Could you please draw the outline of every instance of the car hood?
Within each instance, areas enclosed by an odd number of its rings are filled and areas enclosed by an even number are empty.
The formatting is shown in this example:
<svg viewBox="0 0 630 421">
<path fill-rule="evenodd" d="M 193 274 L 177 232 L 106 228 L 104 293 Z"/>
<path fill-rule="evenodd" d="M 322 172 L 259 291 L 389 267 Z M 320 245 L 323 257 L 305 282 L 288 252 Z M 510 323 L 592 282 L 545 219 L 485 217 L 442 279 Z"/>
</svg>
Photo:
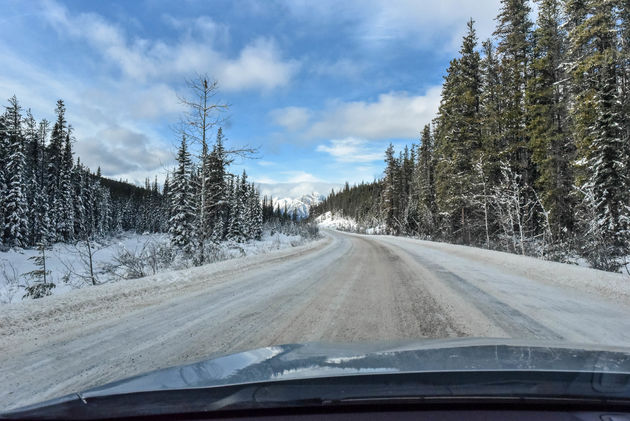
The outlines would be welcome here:
<svg viewBox="0 0 630 421">
<path fill-rule="evenodd" d="M 318 343 L 294 344 L 266 347 L 218 357 L 187 365 L 163 369 L 91 389 L 80 394 L 86 398 L 90 397 L 151 391 L 197 388 L 310 378 L 393 373 L 473 371 L 499 371 L 504 370 L 630 373 L 630 349 L 548 342 L 538 342 L 503 339 L 469 339 L 463 339 L 385 342 L 364 344 L 332 344 Z"/>
<path fill-rule="evenodd" d="M 267 396 L 273 403 L 299 401 L 301 392 L 308 391 L 308 398 L 322 400 L 326 393 L 334 398 L 352 397 L 353 393 L 379 396 L 384 386 L 378 379 L 390 376 L 411 378 L 411 389 L 401 389 L 401 393 L 436 395 L 478 394 L 485 388 L 484 393 L 513 394 L 538 392 L 527 379 L 515 378 L 514 373 L 521 373 L 526 376 L 557 372 L 553 377 L 562 377 L 558 387 L 560 395 L 576 392 L 590 396 L 594 388 L 600 394 L 614 393 L 625 399 L 630 399 L 630 349 L 561 343 L 499 339 L 463 339 L 384 342 L 364 344 L 332 344 L 314 343 L 273 346 L 218 357 L 187 365 L 163 369 L 1 414 L 0 418 L 15 418 L 84 419 L 102 416 L 113 417 L 113 413 L 151 415 L 158 410 L 165 411 L 166 393 L 175 402 L 172 407 L 179 408 L 179 400 L 187 400 L 187 408 L 217 409 L 233 405 L 261 405 L 263 400 L 259 389 L 266 388 Z M 307 389 L 293 388 L 296 382 L 310 385 Z M 507 378 L 515 379 L 510 389 L 505 386 Z M 590 373 L 601 373 L 594 382 Z M 130 401 L 124 397 L 141 396 Z M 545 382 L 543 390 L 551 390 Z M 620 384 L 618 375 L 624 376 Z M 321 388 L 312 386 L 319 383 Z"/>
</svg>

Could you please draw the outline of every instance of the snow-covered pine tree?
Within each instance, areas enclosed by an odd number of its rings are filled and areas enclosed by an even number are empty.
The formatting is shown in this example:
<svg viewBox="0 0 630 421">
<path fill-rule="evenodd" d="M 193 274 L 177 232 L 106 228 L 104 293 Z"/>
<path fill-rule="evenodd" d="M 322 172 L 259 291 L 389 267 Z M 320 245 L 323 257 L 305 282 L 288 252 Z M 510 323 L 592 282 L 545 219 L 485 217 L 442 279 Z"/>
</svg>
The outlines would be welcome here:
<svg viewBox="0 0 630 421">
<path fill-rule="evenodd" d="M 74 191 L 72 179 L 73 161 L 73 157 L 71 145 L 70 129 L 68 129 L 64 143 L 64 148 L 59 170 L 59 188 L 57 192 L 58 200 L 54 201 L 56 206 L 53 212 L 56 218 L 56 232 L 59 240 L 66 242 L 71 241 L 74 237 L 75 232 L 74 195 Z"/>
<path fill-rule="evenodd" d="M 246 175 L 244 171 L 242 178 L 237 176 L 232 189 L 232 194 L 230 208 L 230 215 L 228 231 L 228 239 L 232 241 L 243 242 L 247 237 L 245 216 L 246 210 L 245 206 L 246 194 Z"/>
<path fill-rule="evenodd" d="M 77 162 L 71 172 L 71 181 L 73 201 L 73 207 L 74 223 L 73 230 L 77 239 L 84 239 L 89 237 L 88 233 L 91 231 L 88 227 L 88 221 L 86 207 L 86 202 L 85 179 L 88 175 L 83 167 L 79 158 L 77 158 Z"/>
<path fill-rule="evenodd" d="M 173 175 L 172 181 L 169 187 L 170 193 L 171 217 L 169 221 L 169 231 L 172 235 L 171 241 L 173 245 L 179 248 L 188 256 L 192 255 L 194 245 L 195 211 L 195 203 L 193 195 L 193 190 L 191 178 L 193 169 L 185 135 L 184 134 L 177 156 L 177 161 L 178 165 Z"/>
<path fill-rule="evenodd" d="M 60 176 L 63 163 L 64 141 L 68 133 L 67 123 L 65 117 L 65 106 L 63 100 L 58 100 L 56 109 L 57 119 L 54 125 L 51 133 L 50 140 L 45 152 L 46 160 L 46 188 L 50 212 L 51 225 L 50 234 L 54 242 L 61 237 L 57 232 L 57 227 L 60 220 L 63 216 L 61 212 L 62 205 L 61 203 L 62 199 L 60 191 L 61 178 Z"/>
<path fill-rule="evenodd" d="M 415 191 L 417 208 L 416 213 L 418 221 L 417 224 L 418 233 L 422 235 L 429 236 L 434 235 L 436 214 L 435 189 L 435 176 L 434 172 L 433 143 L 430 127 L 427 123 L 422 132 L 421 141 L 417 156 L 417 162 L 414 168 L 413 179 L 413 187 Z"/>
<path fill-rule="evenodd" d="M 218 128 L 216 139 L 211 152 L 208 156 L 207 190 L 206 213 L 208 220 L 207 224 L 214 241 L 219 241 L 225 238 L 226 219 L 226 193 L 227 187 L 226 182 L 227 168 L 228 162 L 224 146 L 224 137 L 222 128 Z"/>
<path fill-rule="evenodd" d="M 396 232 L 397 230 L 396 217 L 398 213 L 398 204 L 397 191 L 399 171 L 398 168 L 398 163 L 394 155 L 394 147 L 391 142 L 385 153 L 385 164 L 386 162 L 385 175 L 383 181 L 383 192 L 381 200 L 381 208 L 385 224 L 389 232 Z"/>
<path fill-rule="evenodd" d="M 607 0 L 594 0 L 587 3 L 586 15 L 570 34 L 571 50 L 582 52 L 579 62 L 571 64 L 573 92 L 581 92 L 574 100 L 572 110 L 578 148 L 578 160 L 583 178 L 584 206 L 594 205 L 598 223 L 594 225 L 581 221 L 588 228 L 586 234 L 589 240 L 585 246 L 592 256 L 607 256 L 604 262 L 592 259 L 594 266 L 604 269 L 614 269 L 615 258 L 628 253 L 628 228 L 630 220 L 628 172 L 626 166 L 628 162 L 628 147 L 624 143 L 622 104 L 619 76 L 620 59 L 617 40 L 615 3 Z M 592 192 L 593 200 L 588 200 L 588 192 Z M 576 84 L 582 84 L 581 91 Z"/>
<path fill-rule="evenodd" d="M 49 122 L 45 119 L 40 121 L 38 128 L 38 132 L 39 152 L 38 161 L 39 165 L 36 171 L 37 180 L 39 185 L 41 189 L 46 189 L 46 143 L 48 138 L 49 128 Z"/>
<path fill-rule="evenodd" d="M 6 196 L 7 189 L 6 168 L 6 164 L 8 160 L 9 146 L 9 138 L 7 130 L 6 117 L 6 113 L 0 113 L 0 210 L 4 209 L 4 203 Z M 4 236 L 5 218 L 4 212 L 0 211 L 0 244 L 3 244 L 4 240 Z"/>
<path fill-rule="evenodd" d="M 23 247 L 28 245 L 29 240 L 28 217 L 28 208 L 25 179 L 26 171 L 26 158 L 24 153 L 25 141 L 22 130 L 21 109 L 15 96 L 9 100 L 9 105 L 6 109 L 6 119 L 9 149 L 5 178 L 7 183 L 5 196 L 3 201 L 4 221 L 4 242 L 9 245 Z"/>
<path fill-rule="evenodd" d="M 250 218 L 250 228 L 249 230 L 251 239 L 259 240 L 261 238 L 263 230 L 263 209 L 261 203 L 259 194 L 253 183 L 250 185 L 248 203 Z"/>
<path fill-rule="evenodd" d="M 214 218 L 211 193 L 208 189 L 208 182 L 210 178 L 208 138 L 211 130 L 220 122 L 220 114 L 228 108 L 227 104 L 214 103 L 213 99 L 218 91 L 218 82 L 210 79 L 207 75 L 199 75 L 196 79 L 187 81 L 188 87 L 192 97 L 190 98 L 179 97 L 180 101 L 188 110 L 182 121 L 183 132 L 192 142 L 201 145 L 201 150 L 198 180 L 199 195 L 195 195 L 198 208 L 197 226 L 195 230 L 196 234 L 197 251 L 196 258 L 198 263 L 202 265 L 204 258 L 204 248 L 206 241 L 211 237 Z"/>
<path fill-rule="evenodd" d="M 252 239 L 252 230 L 253 226 L 252 222 L 253 214 L 253 209 L 250 202 L 250 191 L 251 187 L 247 181 L 247 176 L 244 170 L 241 179 L 241 184 L 239 190 L 239 194 L 242 198 L 243 203 L 242 214 L 242 236 L 244 240 Z"/>
<path fill-rule="evenodd" d="M 169 175 L 167 172 L 162 190 L 162 204 L 160 210 L 162 216 L 161 221 L 161 226 L 160 231 L 163 232 L 168 231 L 169 223 L 171 215 L 171 207 L 170 205 L 171 201 L 170 182 Z"/>
</svg>

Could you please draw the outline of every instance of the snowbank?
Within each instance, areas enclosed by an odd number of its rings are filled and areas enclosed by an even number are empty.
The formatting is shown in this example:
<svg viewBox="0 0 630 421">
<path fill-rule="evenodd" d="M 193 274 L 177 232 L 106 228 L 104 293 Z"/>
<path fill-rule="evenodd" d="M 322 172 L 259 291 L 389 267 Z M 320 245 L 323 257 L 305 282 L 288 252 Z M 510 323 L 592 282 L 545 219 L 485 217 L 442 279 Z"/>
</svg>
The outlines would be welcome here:
<svg viewBox="0 0 630 421">
<path fill-rule="evenodd" d="M 545 284 L 570 288 L 601 296 L 609 300 L 626 305 L 630 305 L 630 279 L 627 274 L 608 272 L 577 265 L 543 260 L 539 258 L 498 251 L 483 249 L 475 247 L 414 239 L 406 237 L 380 236 L 385 242 L 393 240 L 440 251 L 448 254 L 448 258 L 459 257 L 482 263 L 488 267 L 501 267 L 503 274 L 516 275 L 535 280 Z"/>
<path fill-rule="evenodd" d="M 117 265 L 116 258 L 123 250 L 134 256 L 139 256 L 149 247 L 169 247 L 170 238 L 169 234 L 148 234 L 124 233 L 117 237 L 90 243 L 94 251 L 93 260 L 95 277 L 99 284 L 119 281 L 125 277 L 124 272 Z M 52 291 L 53 295 L 65 294 L 70 291 L 92 285 L 87 275 L 88 267 L 86 260 L 87 251 L 85 243 L 74 245 L 59 243 L 53 245 L 51 249 L 46 251 L 46 264 L 51 273 L 47 279 L 57 285 Z M 25 293 L 25 287 L 32 282 L 25 274 L 36 269 L 33 261 L 28 259 L 40 253 L 35 249 L 12 249 L 5 252 L 0 252 L 0 305 L 21 301 Z M 220 245 L 214 252 L 217 261 L 221 261 L 267 253 L 273 250 L 299 246 L 308 241 L 299 235 L 287 235 L 282 233 L 265 231 L 261 239 L 244 243 L 226 242 Z M 152 268 L 147 268 L 147 275 L 152 275 L 164 270 L 185 268 L 179 260 L 166 265 L 161 262 Z"/>
</svg>

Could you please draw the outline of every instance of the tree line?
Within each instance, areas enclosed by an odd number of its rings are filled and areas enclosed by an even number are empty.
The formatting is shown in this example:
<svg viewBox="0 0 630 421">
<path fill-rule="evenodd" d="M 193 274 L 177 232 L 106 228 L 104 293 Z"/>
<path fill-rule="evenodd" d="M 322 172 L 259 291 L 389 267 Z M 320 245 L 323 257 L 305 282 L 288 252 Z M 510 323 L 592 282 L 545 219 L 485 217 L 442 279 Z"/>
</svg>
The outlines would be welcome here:
<svg viewBox="0 0 630 421">
<path fill-rule="evenodd" d="M 512 251 L 525 254 L 542 253 L 551 258 L 562 260 L 569 253 L 579 253 L 596 268 L 616 270 L 629 251 L 630 187 L 630 4 L 620 0 L 537 0 L 538 12 L 535 22 L 530 21 L 531 4 L 526 0 L 503 0 L 493 37 L 479 44 L 473 22 L 469 20 L 458 56 L 451 61 L 446 72 L 437 117 L 422 130 L 420 141 L 396 154 L 391 144 L 385 153 L 386 168 L 382 180 L 346 188 L 332 195 L 313 211 L 315 215 L 327 211 L 342 211 L 367 225 L 382 224 L 388 233 L 417 235 L 447 241 Z"/>
<path fill-rule="evenodd" d="M 53 125 L 45 119 L 37 122 L 29 109 L 25 114 L 17 99 L 13 95 L 0 118 L 0 245 L 7 247 L 31 247 L 38 244 L 50 244 L 56 242 L 69 242 L 107 235 L 121 230 L 161 231 L 163 220 L 156 211 L 162 206 L 162 196 L 155 181 L 151 186 L 147 179 L 146 188 L 136 187 L 125 182 L 110 180 L 102 177 L 99 168 L 95 173 L 81 163 L 80 158 L 74 159 L 72 128 L 66 119 L 66 109 L 63 100 L 58 100 L 56 107 L 56 120 Z"/>
</svg>

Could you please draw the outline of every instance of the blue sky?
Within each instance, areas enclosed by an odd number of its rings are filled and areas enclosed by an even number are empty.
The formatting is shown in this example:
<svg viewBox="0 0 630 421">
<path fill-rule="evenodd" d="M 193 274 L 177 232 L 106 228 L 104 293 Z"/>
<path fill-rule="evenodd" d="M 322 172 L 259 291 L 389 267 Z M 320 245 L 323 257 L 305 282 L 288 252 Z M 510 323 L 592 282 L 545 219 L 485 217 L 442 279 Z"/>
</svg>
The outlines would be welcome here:
<svg viewBox="0 0 630 421">
<path fill-rule="evenodd" d="M 421 127 L 432 119 L 437 109 L 442 77 L 450 59 L 456 55 L 467 18 L 476 19 L 480 40 L 491 35 L 500 0 L 476 1 L 461 0 L 315 1 L 292 0 L 228 1 L 36 1 L 0 0 L 0 94 L 6 99 L 15 94 L 24 107 L 30 107 L 35 117 L 52 119 L 56 99 L 64 98 L 76 138 L 75 151 L 92 169 L 100 165 L 105 175 L 137 182 L 156 173 L 162 179 L 172 164 L 178 139 L 172 128 L 183 111 L 176 94 L 186 95 L 185 80 L 203 72 L 219 81 L 218 100 L 231 104 L 224 131 L 232 146 L 247 145 L 261 148 L 258 159 L 235 163 L 234 172 L 245 168 L 252 179 L 270 188 L 279 183 L 292 183 L 292 194 L 348 182 L 370 181 L 382 174 L 383 152 L 389 141 L 399 145 L 416 140 Z M 276 188 L 275 194 L 289 194 Z"/>
</svg>

